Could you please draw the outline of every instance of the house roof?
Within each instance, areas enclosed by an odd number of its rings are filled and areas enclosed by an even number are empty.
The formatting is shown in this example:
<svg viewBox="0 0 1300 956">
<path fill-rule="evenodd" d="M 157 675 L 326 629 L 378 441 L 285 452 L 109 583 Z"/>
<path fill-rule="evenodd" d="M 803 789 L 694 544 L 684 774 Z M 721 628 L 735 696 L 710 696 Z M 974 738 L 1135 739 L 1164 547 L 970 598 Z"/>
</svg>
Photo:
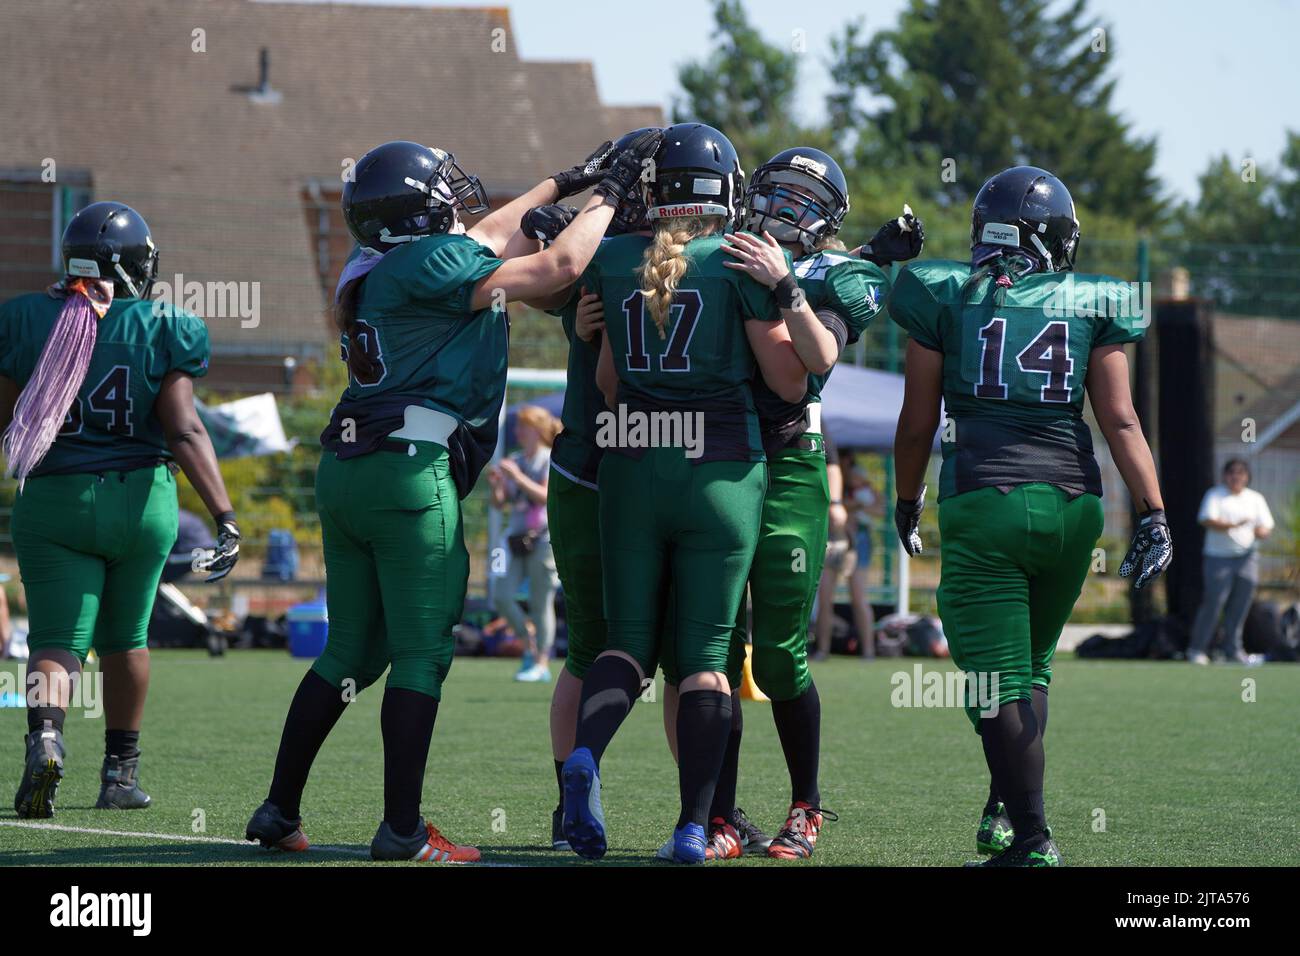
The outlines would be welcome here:
<svg viewBox="0 0 1300 956">
<path fill-rule="evenodd" d="M 47 156 L 63 171 L 89 170 L 96 198 L 120 198 L 147 216 L 160 247 L 163 280 L 180 271 L 186 280 L 259 282 L 261 321 L 256 328 L 242 328 L 239 319 L 207 316 L 214 343 L 229 351 L 276 354 L 323 341 L 316 249 L 301 195 L 307 183 L 338 184 L 345 164 L 380 142 L 404 137 L 448 149 L 481 178 L 493 199 L 512 197 L 624 129 L 607 126 L 612 113 L 599 101 L 590 63 L 532 63 L 519 59 L 507 8 L 446 8 L 249 2 L 245 0 L 120 0 L 106 22 L 103 0 L 46 0 L 34 4 L 4 1 L 5 28 L 0 34 L 0 83 L 15 94 L 0 99 L 0 169 L 38 169 Z M 271 97 L 255 96 L 262 48 L 268 50 Z"/>
</svg>

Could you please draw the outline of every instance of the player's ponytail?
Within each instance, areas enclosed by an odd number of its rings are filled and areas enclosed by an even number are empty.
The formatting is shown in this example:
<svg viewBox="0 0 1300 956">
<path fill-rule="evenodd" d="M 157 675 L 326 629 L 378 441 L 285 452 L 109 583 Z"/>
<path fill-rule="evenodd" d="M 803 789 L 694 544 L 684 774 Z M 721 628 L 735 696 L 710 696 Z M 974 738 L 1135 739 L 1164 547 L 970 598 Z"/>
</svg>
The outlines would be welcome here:
<svg viewBox="0 0 1300 956">
<path fill-rule="evenodd" d="M 18 478 L 20 490 L 26 478 L 42 461 L 54 441 L 85 378 L 95 346 L 98 320 L 106 314 L 113 298 L 113 285 L 111 281 L 69 277 L 48 291 L 52 296 L 64 298 L 64 303 L 43 347 L 33 372 L 18 398 L 11 422 L 3 437 L 3 448 L 7 461 L 6 476 Z"/>
<path fill-rule="evenodd" d="M 358 347 L 354 333 L 361 286 L 365 279 L 365 273 L 346 282 L 339 290 L 333 309 L 334 320 L 337 330 L 348 337 L 347 360 L 350 373 L 358 382 L 372 381 L 379 370 L 375 363 L 362 347 Z"/>
<path fill-rule="evenodd" d="M 713 233 L 722 227 L 723 217 L 710 216 L 706 217 L 682 217 L 656 220 L 653 240 L 646 250 L 640 272 L 641 286 L 647 301 L 646 305 L 658 331 L 660 339 L 666 338 L 666 327 L 678 284 L 687 271 L 688 262 L 685 256 L 685 245 L 693 239 Z"/>
<path fill-rule="evenodd" d="M 992 277 L 994 281 L 991 302 L 994 308 L 1000 308 L 1005 298 L 1006 290 L 1012 287 L 1016 278 L 1032 270 L 1024 268 L 1025 263 L 1018 258 L 1010 258 L 1003 254 L 998 254 L 983 261 L 978 269 L 973 272 L 962 286 L 961 295 L 961 303 L 965 305 L 971 293 L 987 278 Z M 1023 266 L 1018 271 L 1017 266 Z"/>
<path fill-rule="evenodd" d="M 846 245 L 836 234 L 823 234 L 817 240 L 813 247 L 813 253 L 825 251 L 837 251 L 842 252 L 848 250 Z"/>
</svg>

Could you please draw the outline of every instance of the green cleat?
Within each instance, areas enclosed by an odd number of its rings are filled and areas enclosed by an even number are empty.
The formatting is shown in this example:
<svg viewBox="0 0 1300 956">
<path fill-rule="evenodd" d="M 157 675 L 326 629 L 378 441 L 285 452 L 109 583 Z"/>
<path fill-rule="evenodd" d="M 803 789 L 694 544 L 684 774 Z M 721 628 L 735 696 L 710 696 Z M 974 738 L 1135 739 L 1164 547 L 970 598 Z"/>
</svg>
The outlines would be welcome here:
<svg viewBox="0 0 1300 956">
<path fill-rule="evenodd" d="M 1010 847 L 1014 838 L 1014 828 L 1003 804 L 999 801 L 996 813 L 984 813 L 976 833 L 977 850 L 980 854 L 991 855 L 1000 853 Z"/>
<path fill-rule="evenodd" d="M 1018 843 L 1013 842 L 1011 846 L 981 863 L 971 862 L 965 866 L 1001 867 L 1058 867 L 1063 865 L 1059 851 L 1052 839 L 1050 827 L 1043 832 Z"/>
<path fill-rule="evenodd" d="M 14 799 L 15 813 L 21 818 L 51 818 L 54 814 L 54 799 L 64 772 L 63 762 L 65 754 L 61 732 L 54 728 L 50 721 L 45 721 L 44 727 L 28 734 L 25 739 L 27 745 L 24 772 Z"/>
</svg>

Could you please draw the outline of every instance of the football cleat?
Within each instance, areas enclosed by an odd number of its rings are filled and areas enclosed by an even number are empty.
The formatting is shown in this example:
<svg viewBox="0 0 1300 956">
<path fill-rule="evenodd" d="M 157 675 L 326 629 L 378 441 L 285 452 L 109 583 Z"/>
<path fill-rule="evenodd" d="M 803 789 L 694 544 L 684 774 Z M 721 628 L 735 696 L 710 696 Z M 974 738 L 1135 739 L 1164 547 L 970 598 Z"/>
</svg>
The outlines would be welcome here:
<svg viewBox="0 0 1300 956">
<path fill-rule="evenodd" d="M 139 758 L 138 753 L 135 757 L 125 758 L 106 756 L 101 771 L 101 787 L 95 809 L 140 809 L 148 807 L 151 803 L 151 797 L 138 786 Z"/>
<path fill-rule="evenodd" d="M 386 821 L 381 823 L 372 841 L 370 850 L 372 859 L 382 861 L 395 861 L 408 860 L 426 862 L 479 862 L 482 856 L 477 847 L 457 845 L 443 836 L 435 826 L 421 818 L 415 834 L 406 837 L 398 835 Z"/>
<path fill-rule="evenodd" d="M 605 823 L 600 798 L 599 771 L 589 748 L 576 748 L 563 764 L 562 777 L 564 787 L 563 834 L 573 851 L 584 858 L 595 860 L 603 857 L 607 849 Z"/>
<path fill-rule="evenodd" d="M 982 862 L 969 862 L 965 866 L 1000 867 L 1058 867 L 1063 865 L 1059 850 L 1052 839 L 1050 828 L 1043 831 L 1022 841 L 1013 842 L 1008 848 Z"/>
<path fill-rule="evenodd" d="M 53 816 L 55 796 L 64 771 L 63 762 L 65 754 L 61 732 L 49 721 L 45 721 L 43 727 L 28 734 L 25 739 L 27 746 L 24 770 L 14 801 L 15 811 L 20 818 L 49 818 Z"/>
<path fill-rule="evenodd" d="M 832 811 L 816 808 L 803 801 L 797 801 L 792 805 L 785 823 L 767 848 L 767 856 L 778 859 L 805 859 L 811 857 L 824 820 L 834 821 L 839 818 Z"/>
<path fill-rule="evenodd" d="M 706 861 L 714 861 L 739 858 L 743 852 L 741 838 L 735 827 L 721 817 L 715 817 L 710 822 L 705 857 Z"/>
<path fill-rule="evenodd" d="M 559 850 L 570 850 L 571 848 L 563 833 L 563 811 L 562 806 L 557 806 L 552 813 L 551 824 L 551 841 L 552 849 Z"/>
<path fill-rule="evenodd" d="M 999 801 L 995 813 L 985 813 L 982 817 L 976 833 L 977 850 L 981 854 L 989 855 L 1000 853 L 1010 847 L 1014 838 L 1014 828 L 1003 804 Z"/>
<path fill-rule="evenodd" d="M 743 809 L 736 807 L 731 812 L 729 820 L 739 835 L 742 848 L 747 849 L 759 849 L 766 850 L 773 840 L 748 819 Z"/>
<path fill-rule="evenodd" d="M 709 859 L 708 852 L 708 843 L 703 826 L 692 822 L 674 830 L 672 841 L 672 861 L 677 863 L 688 864 L 702 863 Z"/>
<path fill-rule="evenodd" d="M 247 825 L 245 837 L 248 841 L 260 843 L 264 848 L 281 850 L 288 852 L 299 852 L 307 850 L 310 845 L 301 826 L 301 818 L 291 819 L 284 816 L 278 807 L 268 800 L 257 809 Z"/>
</svg>

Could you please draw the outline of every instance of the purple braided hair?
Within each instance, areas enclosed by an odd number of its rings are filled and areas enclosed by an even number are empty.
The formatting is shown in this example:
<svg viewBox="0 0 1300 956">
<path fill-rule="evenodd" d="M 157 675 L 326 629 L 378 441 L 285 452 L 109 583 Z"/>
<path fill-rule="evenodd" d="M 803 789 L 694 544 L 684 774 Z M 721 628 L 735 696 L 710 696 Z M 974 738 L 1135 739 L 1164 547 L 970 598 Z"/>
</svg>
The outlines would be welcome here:
<svg viewBox="0 0 1300 956">
<path fill-rule="evenodd" d="M 82 279 L 70 279 L 61 286 L 51 290 L 52 294 L 65 293 L 65 302 L 46 341 L 34 370 L 18 398 L 11 423 L 3 436 L 3 450 L 7 459 L 6 477 L 18 477 L 20 491 L 26 478 L 41 462 L 52 445 L 85 378 L 96 341 L 98 320 L 106 313 L 113 296 L 112 284 Z"/>
</svg>

